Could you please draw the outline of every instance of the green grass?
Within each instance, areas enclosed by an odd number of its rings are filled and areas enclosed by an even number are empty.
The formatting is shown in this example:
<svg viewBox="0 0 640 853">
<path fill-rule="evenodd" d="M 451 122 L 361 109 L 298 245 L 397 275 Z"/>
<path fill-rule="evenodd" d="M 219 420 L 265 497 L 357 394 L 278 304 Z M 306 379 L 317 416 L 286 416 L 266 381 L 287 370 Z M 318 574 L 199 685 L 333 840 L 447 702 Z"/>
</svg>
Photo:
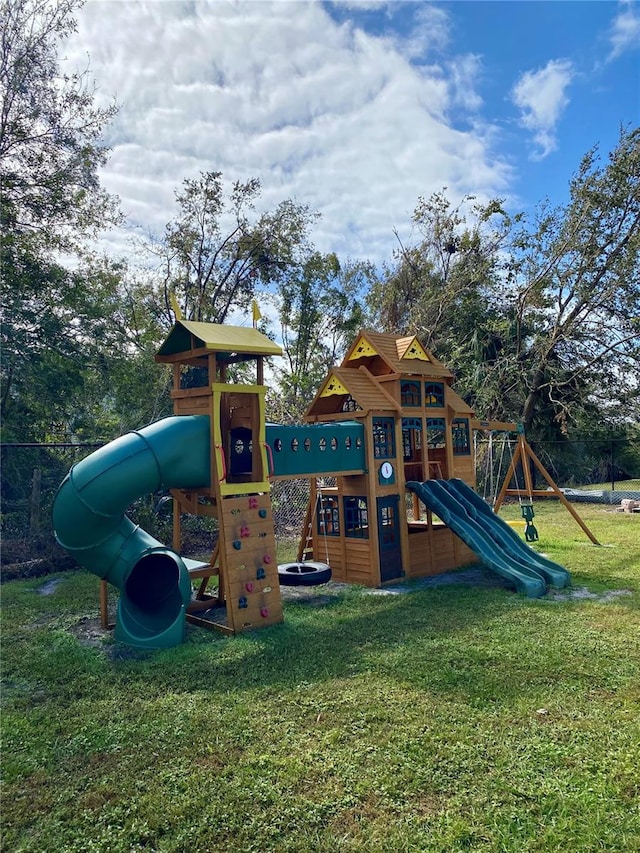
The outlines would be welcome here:
<svg viewBox="0 0 640 853">
<path fill-rule="evenodd" d="M 594 597 L 529 600 L 499 588 L 454 585 L 380 597 L 352 587 L 319 605 L 286 603 L 284 624 L 232 639 L 189 626 L 186 644 L 163 652 L 137 652 L 99 638 L 91 645 L 76 638 L 77 627 L 97 617 L 97 579 L 84 572 L 63 574 L 52 596 L 39 595 L 42 580 L 16 581 L 2 587 L 2 688 L 3 851 L 44 853 L 163 851 L 293 852 L 460 851 L 640 851 L 640 517 L 611 512 L 611 508 L 581 505 L 577 509 L 605 547 L 594 547 L 564 509 L 553 501 L 536 503 L 539 548 L 571 570 L 575 590 L 587 589 Z M 517 505 L 502 510 L 504 518 L 519 518 Z"/>
</svg>

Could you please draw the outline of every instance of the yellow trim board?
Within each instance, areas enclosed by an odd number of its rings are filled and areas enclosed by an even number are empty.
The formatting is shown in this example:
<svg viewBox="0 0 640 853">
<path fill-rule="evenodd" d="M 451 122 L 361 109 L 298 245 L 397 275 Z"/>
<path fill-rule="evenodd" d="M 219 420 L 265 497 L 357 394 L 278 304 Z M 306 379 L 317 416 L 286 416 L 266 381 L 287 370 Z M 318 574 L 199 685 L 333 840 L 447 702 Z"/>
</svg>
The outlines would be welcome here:
<svg viewBox="0 0 640 853">
<path fill-rule="evenodd" d="M 356 360 L 362 357 L 376 356 L 378 353 L 372 345 L 362 336 L 358 340 L 349 356 L 348 360 Z"/>
<path fill-rule="evenodd" d="M 348 395 L 349 393 L 348 389 L 334 376 L 330 376 L 323 387 L 319 395 L 319 398 L 324 398 L 334 396 L 339 396 Z"/>
<path fill-rule="evenodd" d="M 427 362 L 431 361 L 427 353 L 420 343 L 417 338 L 415 338 L 402 356 L 402 360 L 416 359 Z"/>
</svg>

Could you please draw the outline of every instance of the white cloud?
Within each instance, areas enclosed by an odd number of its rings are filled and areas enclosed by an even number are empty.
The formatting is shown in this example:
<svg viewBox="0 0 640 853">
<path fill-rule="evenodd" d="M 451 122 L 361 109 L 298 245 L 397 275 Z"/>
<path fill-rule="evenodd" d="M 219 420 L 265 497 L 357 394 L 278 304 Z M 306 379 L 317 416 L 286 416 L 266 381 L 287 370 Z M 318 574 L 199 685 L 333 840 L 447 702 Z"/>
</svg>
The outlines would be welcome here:
<svg viewBox="0 0 640 853">
<path fill-rule="evenodd" d="M 410 59 L 419 59 L 434 51 L 445 51 L 450 43 L 450 36 L 451 28 L 449 16 L 443 8 L 426 3 L 415 3 L 413 23 L 410 35 L 401 40 L 396 40 L 397 49 Z"/>
<path fill-rule="evenodd" d="M 536 71 L 527 71 L 521 76 L 512 89 L 511 96 L 514 103 L 521 111 L 520 125 L 533 133 L 533 138 L 538 149 L 533 157 L 541 160 L 556 148 L 555 128 L 569 101 L 566 91 L 574 76 L 573 65 L 567 60 L 552 60 L 543 68 Z"/>
<path fill-rule="evenodd" d="M 630 0 L 623 0 L 619 5 L 619 10 L 611 26 L 609 40 L 612 47 L 608 59 L 612 60 L 629 50 L 638 49 L 640 45 L 640 15 L 636 12 L 637 6 Z"/>
<path fill-rule="evenodd" d="M 468 54 L 454 59 L 448 65 L 448 74 L 450 90 L 453 103 L 471 112 L 475 112 L 481 108 L 483 104 L 482 99 L 476 90 L 478 79 L 481 73 L 482 65 L 481 59 L 478 55 Z"/>
<path fill-rule="evenodd" d="M 368 34 L 351 22 L 336 23 L 320 3 L 216 2 L 90 2 L 78 12 L 79 32 L 64 48 L 70 64 L 84 65 L 88 51 L 93 72 L 105 101 L 115 94 L 122 107 L 105 140 L 114 152 L 102 175 L 105 188 L 118 193 L 133 226 L 160 233 L 174 212 L 174 191 L 184 179 L 206 170 L 220 170 L 229 181 L 256 176 L 262 181 L 264 207 L 272 207 L 284 198 L 293 198 L 323 213 L 313 237 L 320 251 L 335 251 L 342 257 L 388 258 L 395 243 L 393 227 L 407 227 L 417 199 L 447 185 L 453 199 L 472 192 L 482 198 L 505 192 L 510 176 L 509 166 L 492 155 L 493 128 L 478 124 L 465 133 L 452 127 L 448 117 L 452 109 L 474 112 L 482 104 L 473 87 L 479 65 L 476 57 L 448 57 L 442 66 L 415 66 L 391 38 Z M 441 10 L 430 10 L 430 38 L 444 45 L 446 21 Z M 421 27 L 428 20 L 426 5 L 418 16 Z"/>
</svg>

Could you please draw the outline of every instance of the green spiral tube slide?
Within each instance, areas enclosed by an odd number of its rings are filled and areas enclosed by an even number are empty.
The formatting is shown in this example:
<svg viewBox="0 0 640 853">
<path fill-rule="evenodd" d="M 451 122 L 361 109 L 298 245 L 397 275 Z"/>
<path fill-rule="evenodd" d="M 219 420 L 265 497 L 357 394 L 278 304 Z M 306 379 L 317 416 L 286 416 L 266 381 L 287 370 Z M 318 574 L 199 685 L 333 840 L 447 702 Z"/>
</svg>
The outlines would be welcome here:
<svg viewBox="0 0 640 853">
<path fill-rule="evenodd" d="M 155 539 L 130 520 L 124 513 L 135 499 L 162 489 L 173 488 L 189 489 L 208 486 L 210 477 L 210 424 L 208 416 L 176 416 L 161 420 L 142 429 L 124 435 L 96 451 L 73 467 L 58 489 L 53 508 L 53 525 L 57 542 L 84 567 L 120 590 L 115 634 L 115 638 L 131 646 L 145 648 L 169 648 L 184 640 L 186 607 L 191 597 L 191 585 L 187 569 L 179 555 Z"/>
</svg>

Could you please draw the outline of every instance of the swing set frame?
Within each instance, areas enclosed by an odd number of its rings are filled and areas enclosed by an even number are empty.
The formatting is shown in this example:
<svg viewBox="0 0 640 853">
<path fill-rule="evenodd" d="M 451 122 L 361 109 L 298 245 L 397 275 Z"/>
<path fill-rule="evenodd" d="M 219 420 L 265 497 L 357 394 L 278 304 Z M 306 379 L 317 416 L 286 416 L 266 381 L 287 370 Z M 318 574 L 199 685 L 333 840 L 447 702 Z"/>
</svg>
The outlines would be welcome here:
<svg viewBox="0 0 640 853">
<path fill-rule="evenodd" d="M 522 426 L 514 423 L 483 421 L 474 421 L 473 429 L 494 432 L 504 432 L 517 433 L 518 437 L 517 444 L 504 480 L 494 503 L 493 511 L 497 514 L 506 496 L 527 497 L 532 502 L 534 497 L 547 498 L 556 497 L 570 513 L 586 535 L 595 546 L 601 544 L 593 534 L 557 485 L 527 441 Z M 533 463 L 548 485 L 549 489 L 534 489 L 532 480 L 530 463 Z M 518 462 L 522 465 L 525 489 L 521 489 L 518 484 L 517 471 Z M 516 482 L 516 488 L 508 488 L 513 478 Z"/>
</svg>

